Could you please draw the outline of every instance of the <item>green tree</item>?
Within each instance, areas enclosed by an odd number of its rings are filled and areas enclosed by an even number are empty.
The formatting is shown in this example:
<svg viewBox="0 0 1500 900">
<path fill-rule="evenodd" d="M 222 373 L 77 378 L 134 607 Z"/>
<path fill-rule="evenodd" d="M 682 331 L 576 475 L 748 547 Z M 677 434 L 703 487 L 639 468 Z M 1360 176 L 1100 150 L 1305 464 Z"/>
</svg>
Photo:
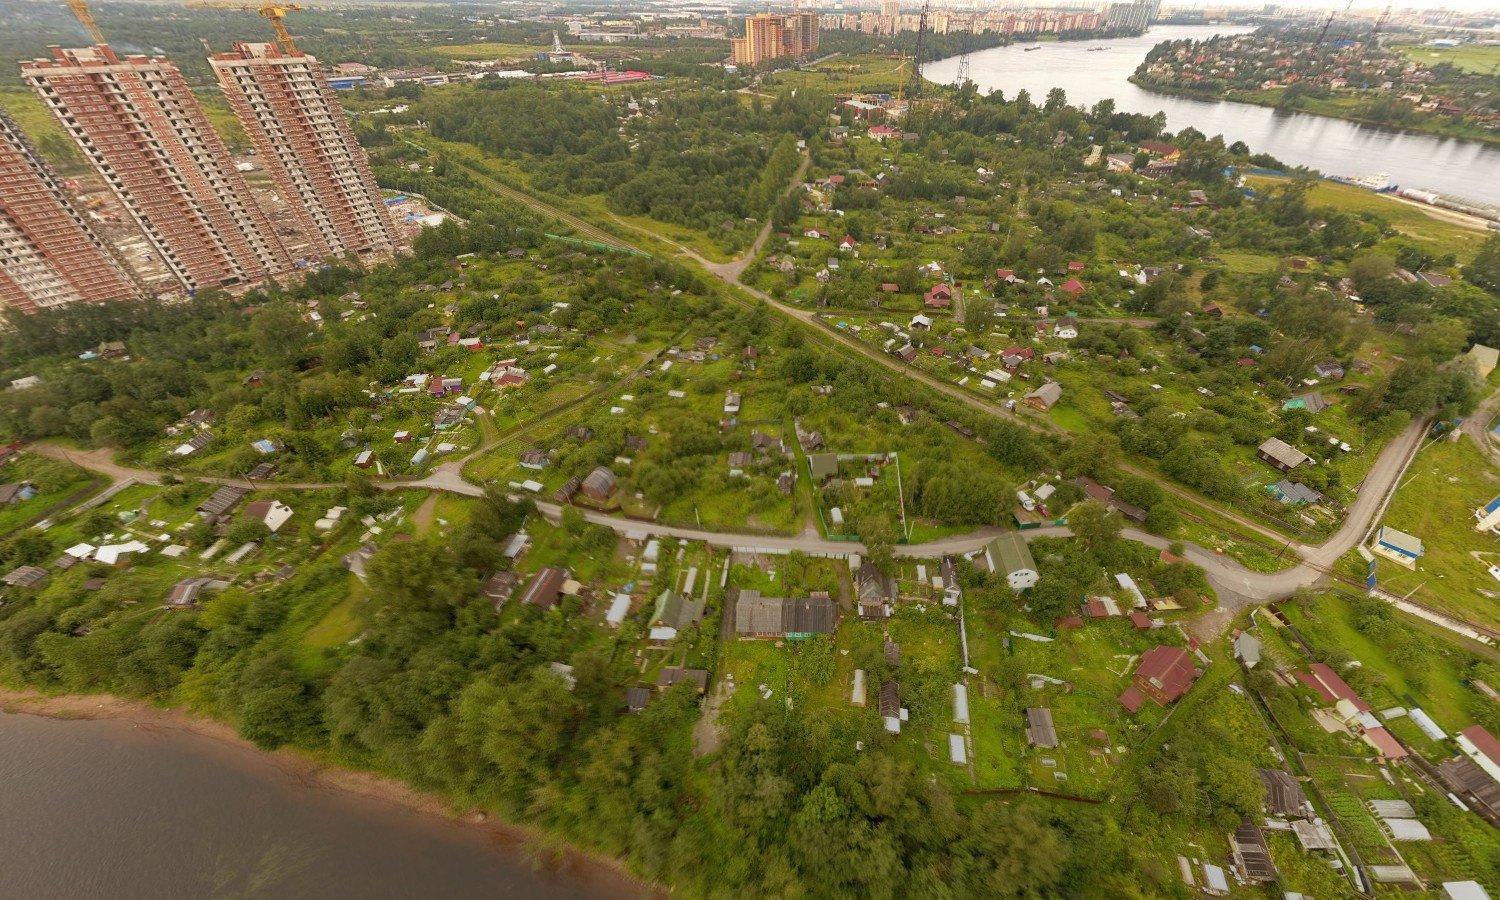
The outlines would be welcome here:
<svg viewBox="0 0 1500 900">
<path fill-rule="evenodd" d="M 1118 540 L 1123 526 L 1123 519 L 1111 509 L 1098 501 L 1088 500 L 1076 507 L 1069 515 L 1069 528 L 1077 539 L 1087 550 L 1094 552 L 1105 548 Z"/>
<path fill-rule="evenodd" d="M 1061 879 L 1069 855 L 1067 847 L 1058 832 L 1044 822 L 1028 807 L 1016 807 L 998 802 L 991 802 L 978 809 L 959 845 L 956 862 L 956 884 L 958 896 L 966 898 L 1044 896 Z"/>
<path fill-rule="evenodd" d="M 1472 261 L 1463 270 L 1463 277 L 1469 282 L 1496 294 L 1500 294 L 1500 232 L 1488 237 Z"/>
</svg>

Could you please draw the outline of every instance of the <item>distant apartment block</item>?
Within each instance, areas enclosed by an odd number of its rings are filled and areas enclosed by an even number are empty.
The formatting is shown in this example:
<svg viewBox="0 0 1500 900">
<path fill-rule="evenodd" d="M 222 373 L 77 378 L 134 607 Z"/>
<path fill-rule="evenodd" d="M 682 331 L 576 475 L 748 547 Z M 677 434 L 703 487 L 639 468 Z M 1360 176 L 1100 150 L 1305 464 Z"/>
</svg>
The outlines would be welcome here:
<svg viewBox="0 0 1500 900">
<path fill-rule="evenodd" d="M 52 48 L 52 58 L 22 62 L 20 75 L 48 107 L 187 290 L 251 284 L 292 267 L 289 256 L 234 165 L 229 154 L 177 67 L 164 58 L 144 55 L 120 56 L 107 45 L 76 49 Z"/>
<path fill-rule="evenodd" d="M 0 306 L 28 313 L 78 303 L 99 303 L 138 297 L 138 288 L 65 196 L 60 182 L 35 149 L 24 138 L 15 122 L 0 110 Z"/>
<path fill-rule="evenodd" d="M 289 211 L 312 244 L 314 256 L 323 257 L 352 253 L 362 256 L 388 256 L 399 246 L 400 238 L 385 207 L 363 151 L 356 140 L 317 59 L 299 52 L 289 53 L 274 43 L 235 43 L 232 51 L 209 59 L 225 95 L 255 147 L 259 160 L 288 202 Z"/>
<path fill-rule="evenodd" d="M 736 65 L 755 66 L 775 59 L 806 57 L 818 49 L 819 28 L 818 17 L 815 13 L 795 12 L 790 14 L 758 13 L 745 19 L 745 37 L 731 39 L 731 62 Z"/>
</svg>

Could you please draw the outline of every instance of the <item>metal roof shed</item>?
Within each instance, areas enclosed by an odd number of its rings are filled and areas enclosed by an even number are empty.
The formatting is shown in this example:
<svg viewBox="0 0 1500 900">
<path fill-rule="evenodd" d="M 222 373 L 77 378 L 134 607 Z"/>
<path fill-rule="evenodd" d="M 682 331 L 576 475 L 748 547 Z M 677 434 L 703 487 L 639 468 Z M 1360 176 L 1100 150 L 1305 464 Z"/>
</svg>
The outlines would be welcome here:
<svg viewBox="0 0 1500 900">
<path fill-rule="evenodd" d="M 629 610 L 632 598 L 629 594 L 619 593 L 614 598 L 606 616 L 606 620 L 612 627 L 619 627 L 623 622 Z"/>
<path fill-rule="evenodd" d="M 1432 836 L 1428 829 L 1419 821 L 1415 819 L 1392 818 L 1383 820 L 1383 824 L 1393 840 L 1400 842 L 1423 842 L 1432 840 Z"/>
<path fill-rule="evenodd" d="M 1374 813 L 1383 818 L 1414 818 L 1416 814 L 1412 806 L 1404 800 L 1394 800 L 1378 799 L 1369 801 L 1369 806 Z"/>
<path fill-rule="evenodd" d="M 967 759 L 965 743 L 962 735 L 949 733 L 950 757 L 951 762 L 957 765 L 963 765 L 967 764 Z"/>
<path fill-rule="evenodd" d="M 960 683 L 953 686 L 954 696 L 954 721 L 959 724 L 970 724 L 970 719 L 967 689 L 965 685 Z"/>
<path fill-rule="evenodd" d="M 1416 882 L 1415 875 L 1409 867 L 1402 865 L 1373 865 L 1368 867 L 1371 878 L 1377 883 L 1386 884 L 1407 884 Z"/>
<path fill-rule="evenodd" d="M 1053 749 L 1059 745 L 1051 710 L 1044 708 L 1028 708 L 1025 712 L 1027 723 L 1026 731 L 1029 742 L 1036 747 L 1046 749 Z"/>
<path fill-rule="evenodd" d="M 1211 895 L 1223 896 L 1229 894 L 1229 886 L 1226 874 L 1223 868 L 1212 864 L 1204 863 L 1203 868 L 1205 887 L 1205 892 Z"/>
<path fill-rule="evenodd" d="M 1435 741 L 1441 741 L 1447 738 L 1446 733 L 1420 708 L 1413 707 L 1409 712 L 1410 719 L 1430 738 Z"/>
<path fill-rule="evenodd" d="M 1449 882 L 1443 883 L 1442 888 L 1448 900 L 1489 900 L 1489 895 L 1477 881 L 1462 881 L 1460 882 Z"/>
</svg>

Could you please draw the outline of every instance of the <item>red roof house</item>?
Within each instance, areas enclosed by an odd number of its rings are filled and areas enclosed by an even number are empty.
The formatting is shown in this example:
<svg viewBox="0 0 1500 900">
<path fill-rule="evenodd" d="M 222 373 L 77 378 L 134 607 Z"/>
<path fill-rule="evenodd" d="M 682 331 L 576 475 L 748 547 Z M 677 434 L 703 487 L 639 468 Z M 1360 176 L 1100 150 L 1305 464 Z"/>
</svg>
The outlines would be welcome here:
<svg viewBox="0 0 1500 900">
<path fill-rule="evenodd" d="M 1459 732 L 1459 736 L 1471 744 L 1477 752 L 1487 758 L 1494 767 L 1500 768 L 1500 742 L 1481 725 L 1475 725 Z"/>
<path fill-rule="evenodd" d="M 1082 295 L 1085 290 L 1084 285 L 1075 278 L 1070 278 L 1058 287 L 1059 289 L 1068 293 L 1075 299 Z"/>
<path fill-rule="evenodd" d="M 1119 699 L 1119 703 L 1130 713 L 1134 713 L 1138 711 L 1145 701 L 1145 695 L 1136 687 L 1132 685 L 1123 692 Z"/>
<path fill-rule="evenodd" d="M 952 290 L 947 284 L 937 284 L 924 295 L 924 305 L 930 308 L 946 308 L 951 305 L 952 295 Z"/>
<path fill-rule="evenodd" d="M 1190 688 L 1201 672 L 1193 664 L 1191 655 L 1185 648 L 1162 645 L 1153 648 L 1145 653 L 1133 677 L 1133 686 L 1121 696 L 1120 701 L 1127 709 L 1132 711 L 1132 691 L 1149 698 L 1164 707 L 1182 697 Z M 1138 709 L 1141 703 L 1135 702 L 1134 708 Z"/>
<path fill-rule="evenodd" d="M 1364 739 L 1386 759 L 1399 759 L 1407 756 L 1408 752 L 1387 729 L 1380 727 L 1368 729 L 1364 732 Z"/>
<path fill-rule="evenodd" d="M 1332 668 L 1323 663 L 1314 663 L 1309 674 L 1297 673 L 1297 678 L 1316 692 L 1328 703 L 1335 703 L 1343 698 L 1349 700 L 1359 712 L 1371 712 L 1370 708 Z"/>
</svg>

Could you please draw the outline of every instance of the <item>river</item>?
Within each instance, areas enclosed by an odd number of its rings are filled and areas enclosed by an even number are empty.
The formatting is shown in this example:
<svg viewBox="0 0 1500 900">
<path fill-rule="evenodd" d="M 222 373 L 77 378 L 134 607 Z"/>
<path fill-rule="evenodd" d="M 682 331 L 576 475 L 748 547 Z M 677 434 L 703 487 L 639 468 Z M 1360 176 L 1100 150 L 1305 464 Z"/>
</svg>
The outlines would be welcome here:
<svg viewBox="0 0 1500 900">
<path fill-rule="evenodd" d="M 515 833 L 452 821 L 382 799 L 331 788 L 281 755 L 259 753 L 241 744 L 171 727 L 156 719 L 69 721 L 0 712 L 0 897 L 39 900 L 86 897 L 135 898 L 347 897 L 542 898 L 623 900 L 641 896 L 641 889 L 602 863 L 572 856 L 555 871 L 535 869 Z"/>
<path fill-rule="evenodd" d="M 1229 142 L 1241 139 L 1255 152 L 1266 152 L 1291 165 L 1304 165 L 1331 175 L 1366 175 L 1389 172 L 1395 184 L 1446 193 L 1500 205 L 1500 146 L 1396 131 L 1326 117 L 1280 111 L 1251 104 L 1189 99 L 1147 91 L 1127 81 L 1152 47 L 1161 41 L 1239 33 L 1249 29 L 1211 26 L 1159 26 L 1136 38 L 1042 43 L 1041 49 L 1026 52 L 1021 44 L 976 52 L 969 56 L 969 76 L 983 92 L 1000 89 L 1008 100 L 1023 88 L 1040 104 L 1052 87 L 1062 87 L 1070 104 L 1091 106 L 1102 99 L 1113 98 L 1118 111 L 1151 114 L 1164 110 L 1171 132 L 1190 126 L 1209 136 L 1220 134 Z M 923 74 L 936 83 L 951 83 L 956 75 L 959 60 L 951 58 L 924 65 Z"/>
</svg>

